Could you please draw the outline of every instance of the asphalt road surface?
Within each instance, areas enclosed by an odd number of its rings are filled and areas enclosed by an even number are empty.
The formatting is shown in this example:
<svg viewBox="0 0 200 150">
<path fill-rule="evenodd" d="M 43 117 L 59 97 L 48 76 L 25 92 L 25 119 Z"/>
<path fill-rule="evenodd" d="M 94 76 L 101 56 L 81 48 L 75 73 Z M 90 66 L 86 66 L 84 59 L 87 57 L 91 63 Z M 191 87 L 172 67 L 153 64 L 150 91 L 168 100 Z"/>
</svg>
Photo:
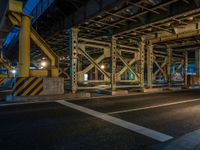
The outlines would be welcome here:
<svg viewBox="0 0 200 150">
<path fill-rule="evenodd" d="M 103 98 L 73 101 L 67 101 L 63 100 L 52 102 L 47 102 L 23 104 L 18 104 L 8 105 L 0 104 L 0 150 L 143 150 L 178 149 L 184 150 L 184 146 L 188 147 L 188 149 L 198 149 L 200 142 L 198 144 L 198 139 L 200 139 L 200 90 L 189 90 L 187 91 L 183 91 L 168 93 L 152 94 L 148 94 L 132 96 L 124 96 L 107 98 Z M 169 147 L 172 145 L 176 145 L 176 147 Z"/>
</svg>

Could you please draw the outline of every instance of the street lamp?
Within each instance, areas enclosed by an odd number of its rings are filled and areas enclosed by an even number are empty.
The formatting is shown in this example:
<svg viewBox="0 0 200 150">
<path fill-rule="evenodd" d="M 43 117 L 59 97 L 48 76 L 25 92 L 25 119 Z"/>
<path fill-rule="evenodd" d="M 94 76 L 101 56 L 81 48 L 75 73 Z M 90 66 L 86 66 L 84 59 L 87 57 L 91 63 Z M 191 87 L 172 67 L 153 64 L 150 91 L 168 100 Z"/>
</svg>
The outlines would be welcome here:
<svg viewBox="0 0 200 150">
<path fill-rule="evenodd" d="M 105 65 L 101 65 L 101 67 L 100 65 L 101 69 L 105 69 Z"/>
<path fill-rule="evenodd" d="M 14 79 L 15 77 L 17 72 L 14 68 L 12 71 L 11 69 L 11 74 L 12 72 Z"/>
<path fill-rule="evenodd" d="M 11 73 L 16 74 L 16 70 L 11 70 Z"/>
<path fill-rule="evenodd" d="M 47 67 L 47 62 L 46 61 L 42 61 L 40 65 L 41 65 L 42 69 L 43 68 Z"/>
</svg>

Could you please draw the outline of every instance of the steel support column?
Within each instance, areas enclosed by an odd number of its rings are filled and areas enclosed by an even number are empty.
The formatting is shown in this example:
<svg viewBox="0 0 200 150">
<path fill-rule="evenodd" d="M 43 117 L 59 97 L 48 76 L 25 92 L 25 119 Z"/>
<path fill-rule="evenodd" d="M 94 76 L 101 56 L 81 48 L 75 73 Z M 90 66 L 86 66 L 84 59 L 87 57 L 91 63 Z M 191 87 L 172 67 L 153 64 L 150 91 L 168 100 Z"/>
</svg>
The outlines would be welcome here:
<svg viewBox="0 0 200 150">
<path fill-rule="evenodd" d="M 185 54 L 185 59 L 184 64 L 185 62 L 184 67 L 184 84 L 186 88 L 188 84 L 187 71 L 188 73 L 188 51 L 185 51 L 184 56 Z"/>
<path fill-rule="evenodd" d="M 140 45 L 140 82 L 141 88 L 144 88 L 144 66 L 145 60 L 144 49 L 145 43 L 144 45 L 144 40 L 142 37 Z"/>
<path fill-rule="evenodd" d="M 98 70 L 95 66 L 95 80 L 98 80 Z"/>
<path fill-rule="evenodd" d="M 126 70 L 124 75 L 124 79 L 127 80 L 128 80 L 128 76 L 129 78 L 128 74 L 128 70 Z"/>
<path fill-rule="evenodd" d="M 58 69 L 59 63 L 58 57 L 57 56 L 50 47 L 41 36 L 37 33 L 33 27 L 30 27 L 30 18 L 26 17 L 28 16 L 24 16 L 23 13 L 10 12 L 9 14 L 8 12 L 8 17 L 12 24 L 16 26 L 20 26 L 22 28 L 20 32 L 20 44 L 19 42 L 20 49 L 25 49 L 23 48 L 24 46 L 26 50 L 27 51 L 30 51 L 30 49 L 31 48 L 28 48 L 29 50 L 25 47 L 29 47 L 30 47 L 30 37 L 31 39 L 34 43 L 41 51 L 50 61 L 51 65 L 51 76 L 54 77 L 58 77 L 59 73 Z M 31 56 L 27 57 L 28 54 L 26 53 L 28 52 L 23 53 L 18 52 L 21 54 L 19 54 L 20 58 L 19 61 L 23 61 L 27 62 L 27 60 L 25 59 L 29 59 L 30 62 L 30 57 Z M 23 66 L 21 70 L 27 72 L 26 69 L 30 67 L 25 67 L 26 68 L 25 70 Z M 29 22 L 28 24 L 27 21 L 23 21 L 26 20 L 28 18 Z M 25 63 L 27 66 L 31 64 L 28 63 Z M 25 58 L 21 57 L 22 55 L 26 55 L 26 58 L 25 56 L 23 57 Z M 22 63 L 19 63 L 19 67 L 21 64 Z M 31 53 L 29 52 L 27 53 Z M 40 76 L 39 74 L 38 76 Z M 23 19 L 24 18 L 26 19 Z"/>
<path fill-rule="evenodd" d="M 147 84 L 149 88 L 152 88 L 152 84 L 153 72 L 153 46 L 151 41 L 149 41 L 147 47 Z"/>
<path fill-rule="evenodd" d="M 117 52 L 117 39 L 114 37 L 112 37 L 111 50 L 111 90 L 114 91 L 116 90 L 116 67 L 117 55 L 116 50 Z"/>
<path fill-rule="evenodd" d="M 200 49 L 196 49 L 198 50 L 195 50 L 195 57 L 196 71 L 196 75 L 197 81 L 196 81 L 199 85 L 200 81 L 199 83 L 200 73 Z"/>
<path fill-rule="evenodd" d="M 70 73 L 71 87 L 72 93 L 76 93 L 78 88 L 78 84 L 77 79 L 78 81 L 78 74 L 77 76 L 78 70 L 78 28 L 71 28 L 69 32 L 70 32 L 70 38 L 69 42 L 70 48 Z"/>
<path fill-rule="evenodd" d="M 171 86 L 172 82 L 172 49 L 170 48 L 167 49 L 168 57 L 168 65 L 167 69 L 168 77 L 168 82 L 169 88 Z"/>
<path fill-rule="evenodd" d="M 196 70 L 196 74 L 199 78 L 200 74 L 200 49 L 196 49 L 198 50 L 195 50 L 195 56 Z"/>
<path fill-rule="evenodd" d="M 21 77 L 29 77 L 30 60 L 30 36 L 31 18 L 29 16 L 23 15 L 22 14 L 22 19 L 20 31 L 19 38 L 19 67 L 18 65 L 19 75 Z"/>
</svg>

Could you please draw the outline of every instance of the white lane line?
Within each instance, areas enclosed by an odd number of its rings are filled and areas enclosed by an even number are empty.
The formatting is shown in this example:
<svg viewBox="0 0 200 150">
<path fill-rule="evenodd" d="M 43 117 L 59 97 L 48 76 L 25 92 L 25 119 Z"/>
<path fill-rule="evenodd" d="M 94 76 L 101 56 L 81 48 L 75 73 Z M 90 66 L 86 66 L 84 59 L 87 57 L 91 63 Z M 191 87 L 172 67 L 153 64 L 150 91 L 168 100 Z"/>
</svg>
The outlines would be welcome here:
<svg viewBox="0 0 200 150">
<path fill-rule="evenodd" d="M 106 114 L 112 115 L 113 114 L 117 114 L 130 112 L 144 110 L 156 108 L 168 106 L 176 105 L 180 104 L 189 103 L 197 101 L 199 101 L 200 99 L 190 99 L 192 100 L 187 100 L 183 101 L 170 103 L 157 105 L 145 107 L 132 109 L 123 110 L 117 111 L 109 112 Z"/>
<path fill-rule="evenodd" d="M 173 137 L 159 132 L 155 131 L 154 130 L 143 127 L 136 124 L 131 123 L 121 119 L 108 115 L 104 113 L 98 112 L 94 110 L 84 107 L 78 105 L 62 100 L 58 100 L 57 103 L 58 103 L 71 108 L 82 112 L 88 114 L 97 118 L 99 118 L 106 121 L 119 126 L 130 130 L 137 133 L 141 134 L 158 141 L 163 142 L 167 141 L 173 138 Z"/>
</svg>

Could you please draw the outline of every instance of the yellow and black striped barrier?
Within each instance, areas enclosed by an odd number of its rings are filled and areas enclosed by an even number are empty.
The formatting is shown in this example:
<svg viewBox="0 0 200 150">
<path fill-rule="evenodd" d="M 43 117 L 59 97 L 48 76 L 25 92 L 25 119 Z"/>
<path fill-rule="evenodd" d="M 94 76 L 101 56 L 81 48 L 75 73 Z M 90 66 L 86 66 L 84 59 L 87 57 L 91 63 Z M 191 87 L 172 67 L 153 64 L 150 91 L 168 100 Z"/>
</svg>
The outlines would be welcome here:
<svg viewBox="0 0 200 150">
<path fill-rule="evenodd" d="M 11 95 L 16 96 L 29 96 L 44 95 L 43 82 L 43 78 L 39 77 L 31 77 L 27 78 L 23 77 L 19 77 L 15 79 L 17 80 L 16 81 L 13 89 L 13 94 Z"/>
</svg>

